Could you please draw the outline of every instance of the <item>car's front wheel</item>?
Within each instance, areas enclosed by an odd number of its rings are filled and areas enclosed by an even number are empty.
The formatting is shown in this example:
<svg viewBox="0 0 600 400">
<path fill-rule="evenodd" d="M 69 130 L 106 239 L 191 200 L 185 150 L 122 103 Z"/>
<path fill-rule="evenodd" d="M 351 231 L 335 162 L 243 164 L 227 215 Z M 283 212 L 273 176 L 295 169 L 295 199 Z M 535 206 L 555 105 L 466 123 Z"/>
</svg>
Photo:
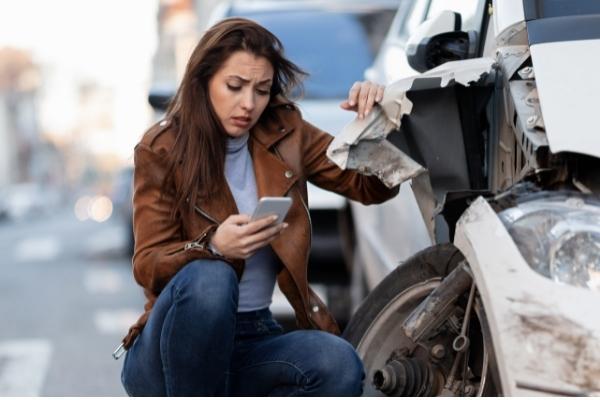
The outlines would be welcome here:
<svg viewBox="0 0 600 400">
<path fill-rule="evenodd" d="M 389 395 L 410 396 L 454 396 L 497 395 L 492 377 L 493 353 L 483 307 L 477 296 L 472 295 L 472 311 L 466 330 L 470 343 L 466 351 L 456 352 L 453 347 L 454 342 L 461 333 L 470 291 L 461 294 L 445 318 L 415 343 L 405 335 L 402 324 L 416 307 L 455 269 L 463 259 L 462 254 L 451 244 L 432 246 L 418 253 L 389 274 L 367 297 L 354 315 L 344 332 L 344 337 L 354 345 L 364 364 L 366 375 L 364 395 L 371 396 Z"/>
</svg>

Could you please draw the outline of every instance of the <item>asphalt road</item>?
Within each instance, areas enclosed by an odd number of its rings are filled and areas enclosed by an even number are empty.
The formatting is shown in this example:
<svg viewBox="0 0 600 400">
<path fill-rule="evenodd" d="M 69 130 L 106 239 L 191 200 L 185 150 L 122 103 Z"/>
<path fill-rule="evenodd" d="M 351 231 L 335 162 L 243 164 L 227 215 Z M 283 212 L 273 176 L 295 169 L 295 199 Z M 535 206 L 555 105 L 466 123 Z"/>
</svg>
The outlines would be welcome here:
<svg viewBox="0 0 600 400">
<path fill-rule="evenodd" d="M 118 219 L 113 218 L 103 223 L 77 220 L 71 208 L 16 222 L 0 221 L 0 313 L 2 320 L 0 327 L 0 396 L 126 396 L 119 381 L 123 358 L 115 362 L 111 353 L 143 309 L 144 300 L 142 290 L 132 279 L 130 258 L 126 253 L 126 236 L 124 228 Z M 284 325 L 292 326 L 289 319 L 291 308 L 277 289 L 271 309 Z"/>
<path fill-rule="evenodd" d="M 131 278 L 130 263 L 123 251 L 125 237 L 123 228 L 115 220 L 102 223 L 78 221 L 71 210 L 66 209 L 48 215 L 28 219 L 24 221 L 0 223 L 0 283 L 2 324 L 0 328 L 0 396 L 115 396 L 126 395 L 119 382 L 122 360 L 114 361 L 110 354 L 144 305 L 142 293 Z"/>
</svg>

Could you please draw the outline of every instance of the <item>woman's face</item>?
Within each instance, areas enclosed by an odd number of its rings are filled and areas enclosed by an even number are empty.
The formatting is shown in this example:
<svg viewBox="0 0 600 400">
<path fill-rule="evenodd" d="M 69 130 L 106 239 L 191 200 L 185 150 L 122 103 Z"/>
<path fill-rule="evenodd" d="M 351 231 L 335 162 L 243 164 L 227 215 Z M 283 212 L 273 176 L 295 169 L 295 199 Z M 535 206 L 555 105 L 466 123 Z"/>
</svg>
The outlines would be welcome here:
<svg viewBox="0 0 600 400">
<path fill-rule="evenodd" d="M 231 55 L 209 81 L 209 96 L 213 107 L 219 119 L 227 134 L 233 137 L 237 137 L 246 133 L 257 121 L 269 102 L 274 71 L 270 62 L 265 57 L 258 57 L 246 51 L 237 51 Z"/>
</svg>

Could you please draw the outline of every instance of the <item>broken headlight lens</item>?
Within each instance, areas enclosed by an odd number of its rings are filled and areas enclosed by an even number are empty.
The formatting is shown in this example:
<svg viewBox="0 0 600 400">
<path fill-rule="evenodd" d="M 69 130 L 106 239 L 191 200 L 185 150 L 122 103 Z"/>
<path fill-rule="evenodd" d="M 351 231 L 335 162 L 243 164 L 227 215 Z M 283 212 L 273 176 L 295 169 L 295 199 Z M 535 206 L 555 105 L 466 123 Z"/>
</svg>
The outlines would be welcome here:
<svg viewBox="0 0 600 400">
<path fill-rule="evenodd" d="M 600 291 L 600 209 L 598 205 L 589 204 L 579 197 L 569 197 L 571 198 L 534 200 L 503 211 L 499 215 L 513 238 L 521 253 L 532 269 L 557 282 Z"/>
</svg>

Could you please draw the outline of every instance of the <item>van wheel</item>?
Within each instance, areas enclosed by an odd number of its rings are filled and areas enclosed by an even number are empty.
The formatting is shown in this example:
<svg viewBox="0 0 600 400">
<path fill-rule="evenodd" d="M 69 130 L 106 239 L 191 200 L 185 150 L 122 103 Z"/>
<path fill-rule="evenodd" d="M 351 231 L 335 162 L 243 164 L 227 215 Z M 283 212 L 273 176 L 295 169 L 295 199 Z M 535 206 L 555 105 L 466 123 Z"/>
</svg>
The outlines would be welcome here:
<svg viewBox="0 0 600 400">
<path fill-rule="evenodd" d="M 468 329 L 470 344 L 467 357 L 461 357 L 453 383 L 446 380 L 458 355 L 452 348 L 452 342 L 459 335 L 469 292 L 465 292 L 456 303 L 450 316 L 418 343 L 417 347 L 411 349 L 409 339 L 403 334 L 402 323 L 410 314 L 442 281 L 463 259 L 462 254 L 451 243 L 431 247 L 416 254 L 389 274 L 365 299 L 342 334 L 356 349 L 363 362 L 366 374 L 364 396 L 398 395 L 405 396 L 452 396 L 497 395 L 492 345 L 482 304 L 476 295 Z"/>
</svg>

